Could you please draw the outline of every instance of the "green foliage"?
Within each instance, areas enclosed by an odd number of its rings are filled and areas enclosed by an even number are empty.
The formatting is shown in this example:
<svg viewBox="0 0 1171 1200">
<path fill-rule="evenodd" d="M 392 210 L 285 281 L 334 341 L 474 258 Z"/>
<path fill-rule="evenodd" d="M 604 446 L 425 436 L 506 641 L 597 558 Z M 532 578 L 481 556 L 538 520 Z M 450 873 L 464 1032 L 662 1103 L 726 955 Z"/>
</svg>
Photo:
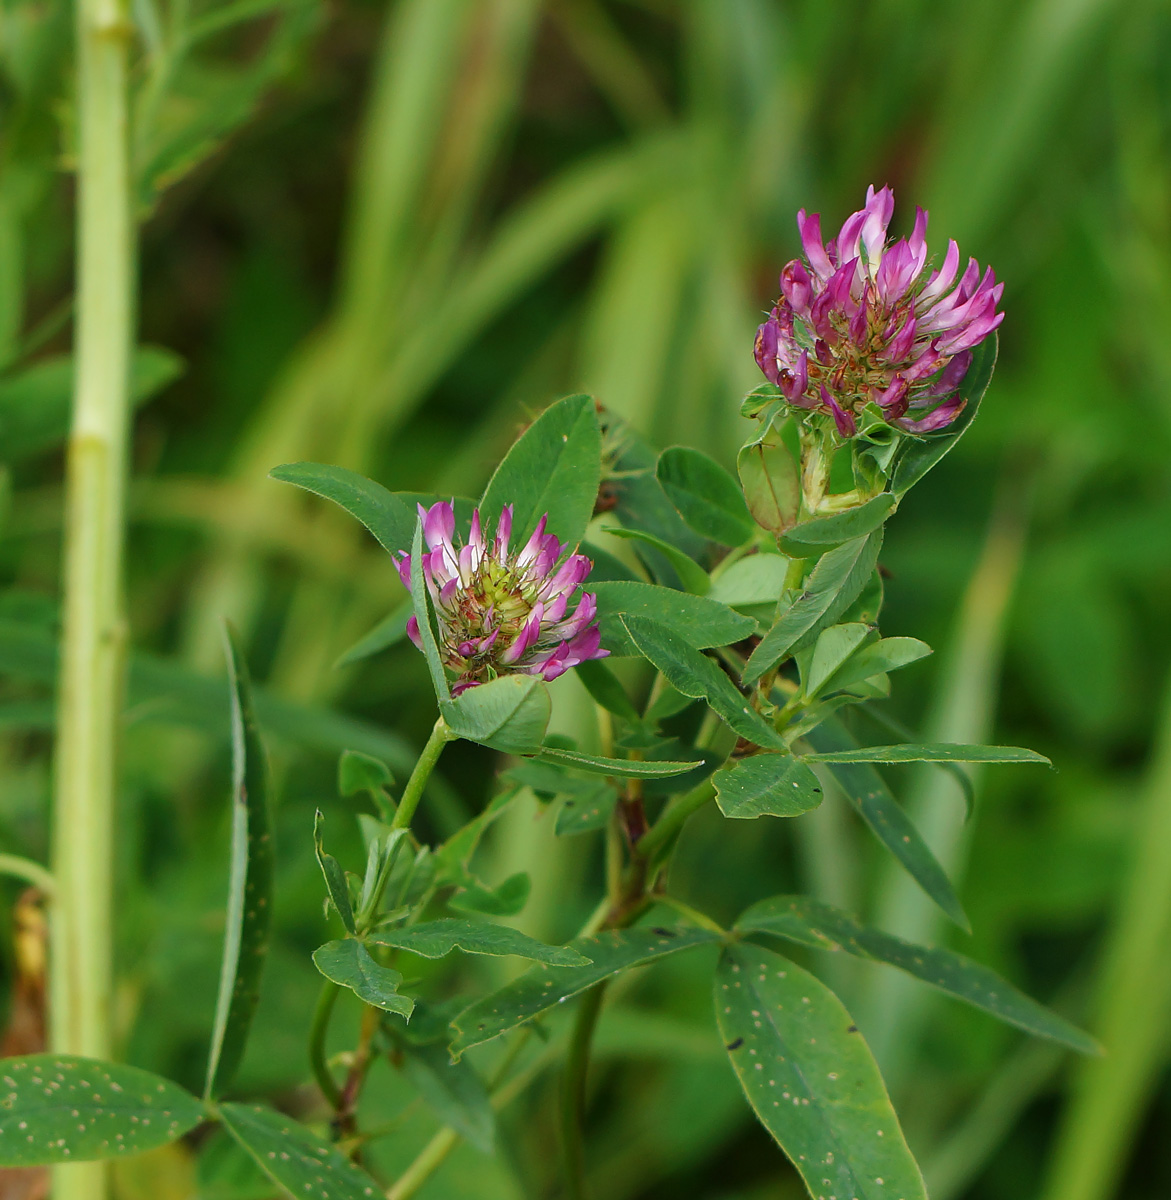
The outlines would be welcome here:
<svg viewBox="0 0 1171 1200">
<path fill-rule="evenodd" d="M 409 1018 L 414 1007 L 412 998 L 400 994 L 397 990 L 403 979 L 400 973 L 375 961 L 362 942 L 353 937 L 327 942 L 313 952 L 313 962 L 322 975 L 333 982 L 352 991 L 363 1001 L 380 1009 Z"/>
<path fill-rule="evenodd" d="M 367 1200 L 381 1191 L 372 1179 L 330 1143 L 317 1137 L 296 1120 L 262 1106 L 230 1103 L 220 1105 L 219 1116 L 228 1132 L 253 1158 L 266 1175 L 291 1195 L 299 1197 L 310 1193 L 324 1200 Z"/>
<path fill-rule="evenodd" d="M 891 1196 L 926 1199 L 926 1188 L 905 1141 L 873 1058 L 846 1009 L 819 980 L 779 955 L 742 944 L 725 951 L 716 975 L 714 993 L 717 1020 L 730 1060 L 748 1100 L 761 1121 L 785 1151 L 814 1196 L 841 1195 L 875 1200 Z"/>
<path fill-rule="evenodd" d="M 853 540 L 865 537 L 883 525 L 893 512 L 897 504 L 896 497 L 888 493 L 883 493 L 857 506 L 835 514 L 803 522 L 788 529 L 780 539 L 781 548 L 792 557 L 810 557 L 822 554 L 827 550 Z"/>
<path fill-rule="evenodd" d="M 140 1069 L 66 1055 L 39 1054 L 3 1059 L 0 1081 L 5 1092 L 0 1100 L 0 1166 L 11 1167 L 111 1158 L 143 1152 L 174 1142 L 206 1118 L 202 1103 L 173 1083 Z"/>
<path fill-rule="evenodd" d="M 268 948 L 273 902 L 273 858 L 268 773 L 252 703 L 250 679 L 235 636 L 229 626 L 225 637 L 232 701 L 232 839 L 226 928 L 219 989 L 205 1087 L 206 1097 L 218 1096 L 230 1085 L 241 1060 L 259 997 L 261 977 Z"/>
<path fill-rule="evenodd" d="M 510 675 L 466 690 L 454 700 L 443 702 L 440 709 L 453 735 L 511 754 L 534 754 L 541 748 L 551 712 L 551 703 L 546 685 L 536 676 Z"/>
<path fill-rule="evenodd" d="M 638 652 L 626 631 L 624 621 L 626 617 L 646 617 L 669 625 L 692 646 L 698 649 L 729 644 L 752 634 L 755 628 L 752 621 L 714 600 L 640 582 L 613 581 L 597 584 L 592 590 L 596 593 L 603 644 L 616 655 L 633 655 Z"/>
<path fill-rule="evenodd" d="M 571 947 L 548 946 L 510 927 L 449 918 L 417 924 L 408 928 L 375 934 L 372 940 L 380 944 L 397 947 L 427 958 L 440 958 L 459 948 L 466 953 L 499 956 L 512 955 L 555 966 L 585 966 L 590 960 Z"/>
<path fill-rule="evenodd" d="M 656 473 L 660 485 L 684 520 L 694 531 L 704 537 L 729 546 L 739 546 L 753 535 L 753 524 L 742 492 L 735 479 L 717 463 L 699 451 L 679 446 L 664 450 L 659 458 Z"/>
<path fill-rule="evenodd" d="M 818 806 L 822 799 L 822 790 L 816 775 L 800 761 L 787 754 L 760 754 L 737 762 L 716 772 L 713 780 L 720 809 L 727 817 L 749 819 L 765 815 L 788 817 L 797 816 Z"/>
<path fill-rule="evenodd" d="M 345 874 L 337 860 L 325 851 L 322 831 L 324 817 L 321 811 L 317 810 L 314 821 L 314 842 L 316 857 L 325 881 L 328 895 L 331 903 L 347 932 L 353 935 L 356 931 L 354 915 L 349 889 Z"/>
<path fill-rule="evenodd" d="M 683 773 L 699 765 L 697 760 L 687 761 L 617 759 L 585 754 L 546 746 L 539 757 L 543 761 L 577 769 L 589 773 L 618 777 L 647 779 L 665 777 Z"/>
</svg>

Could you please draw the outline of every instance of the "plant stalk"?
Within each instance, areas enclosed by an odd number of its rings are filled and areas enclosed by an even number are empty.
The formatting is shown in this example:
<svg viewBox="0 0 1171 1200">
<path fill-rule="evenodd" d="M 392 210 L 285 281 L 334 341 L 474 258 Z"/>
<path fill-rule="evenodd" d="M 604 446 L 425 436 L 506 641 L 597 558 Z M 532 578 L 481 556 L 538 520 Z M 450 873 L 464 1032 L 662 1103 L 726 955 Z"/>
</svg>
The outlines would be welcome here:
<svg viewBox="0 0 1171 1200">
<path fill-rule="evenodd" d="M 52 864 L 58 890 L 52 918 L 51 1041 L 54 1051 L 106 1058 L 111 1054 L 113 832 L 117 735 L 121 712 L 125 630 L 121 599 L 125 476 L 129 430 L 128 378 L 133 331 L 135 242 L 129 160 L 128 75 L 131 24 L 120 0 L 78 0 L 76 12 L 76 82 L 78 133 L 77 305 L 73 418 L 67 457 L 67 518 L 64 559 L 64 629 L 59 684 Z M 106 1173 L 98 1163 L 55 1169 L 55 1200 L 99 1200 L 106 1195 Z"/>
<path fill-rule="evenodd" d="M 587 1200 L 585 1176 L 584 1132 L 589 1060 L 593 1037 L 608 982 L 604 981 L 589 989 L 580 1002 L 567 1055 L 563 1081 L 561 1110 L 562 1124 L 563 1158 L 565 1171 L 566 1193 L 570 1200 Z"/>
<path fill-rule="evenodd" d="M 441 716 L 435 723 L 432 732 L 419 757 L 406 785 L 392 824 L 393 828 L 407 828 L 422 797 L 425 786 L 446 744 L 454 737 Z"/>
<path fill-rule="evenodd" d="M 330 981 L 325 981 L 319 994 L 310 1034 L 309 1055 L 313 1074 L 326 1100 L 335 1111 L 341 1107 L 342 1095 L 329 1068 L 325 1051 L 326 1036 L 330 1020 L 340 989 L 339 985 Z"/>
</svg>

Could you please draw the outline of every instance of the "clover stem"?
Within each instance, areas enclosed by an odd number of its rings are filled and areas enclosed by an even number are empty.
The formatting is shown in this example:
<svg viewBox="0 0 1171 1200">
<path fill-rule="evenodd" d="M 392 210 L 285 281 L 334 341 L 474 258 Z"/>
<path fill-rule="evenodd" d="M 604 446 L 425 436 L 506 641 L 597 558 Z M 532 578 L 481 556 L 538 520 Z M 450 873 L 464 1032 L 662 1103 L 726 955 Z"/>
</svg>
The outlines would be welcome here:
<svg viewBox="0 0 1171 1200">
<path fill-rule="evenodd" d="M 563 1079 L 561 1104 L 563 1155 L 568 1200 L 587 1200 L 585 1177 L 584 1124 L 589 1060 L 593 1037 L 605 995 L 607 981 L 602 981 L 586 992 L 579 1005 L 568 1051 Z"/>
<path fill-rule="evenodd" d="M 310 1034 L 309 1055 L 313 1074 L 328 1103 L 336 1110 L 340 1107 L 342 1099 L 341 1093 L 329 1069 L 325 1052 L 325 1042 L 330 1020 L 340 989 L 339 985 L 327 980 L 323 985 L 317 1002 Z"/>
<path fill-rule="evenodd" d="M 441 715 L 437 720 L 407 782 L 392 824 L 393 828 L 408 828 L 422 796 L 425 786 L 445 746 L 454 736 Z"/>
</svg>

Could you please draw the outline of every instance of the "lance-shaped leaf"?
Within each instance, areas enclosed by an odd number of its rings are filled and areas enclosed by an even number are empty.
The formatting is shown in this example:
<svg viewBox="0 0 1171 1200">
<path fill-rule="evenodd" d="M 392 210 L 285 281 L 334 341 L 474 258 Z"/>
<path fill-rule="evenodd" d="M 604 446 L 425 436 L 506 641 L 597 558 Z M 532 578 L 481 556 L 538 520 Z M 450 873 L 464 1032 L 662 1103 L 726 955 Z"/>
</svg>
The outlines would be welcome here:
<svg viewBox="0 0 1171 1200">
<path fill-rule="evenodd" d="M 218 996 L 205 1083 L 205 1097 L 218 1096 L 229 1086 L 242 1057 L 257 1002 L 271 923 L 273 868 L 267 774 L 263 748 L 258 734 L 247 669 L 231 628 L 224 631 L 231 697 L 232 765 L 232 835 L 225 933 Z"/>
<path fill-rule="evenodd" d="M 883 535 L 880 528 L 864 538 L 848 542 L 825 553 L 806 580 L 802 592 L 768 632 L 749 658 L 744 674 L 745 683 L 753 683 L 793 651 L 812 642 L 821 630 L 833 624 L 863 592 L 875 567 Z"/>
<path fill-rule="evenodd" d="M 293 1118 L 261 1106 L 227 1103 L 220 1106 L 219 1115 L 227 1131 L 251 1156 L 269 1178 L 294 1197 L 311 1197 L 315 1200 L 367 1200 L 383 1194 L 383 1189 L 331 1143 L 316 1136 Z"/>
<path fill-rule="evenodd" d="M 752 635 L 756 628 L 755 621 L 714 600 L 651 584 L 623 581 L 612 581 L 589 586 L 596 597 L 603 644 L 618 656 L 631 656 L 638 653 L 622 622 L 626 616 L 647 617 L 669 626 L 695 649 L 729 645 Z"/>
<path fill-rule="evenodd" d="M 642 530 L 611 526 L 604 531 L 616 537 L 637 541 L 653 547 L 665 556 L 675 570 L 687 592 L 697 595 L 705 595 L 710 588 L 710 579 L 707 572 L 688 555 L 662 538 Z"/>
<path fill-rule="evenodd" d="M 405 1041 L 402 1046 L 404 1071 L 424 1102 L 440 1120 L 484 1154 L 493 1153 L 495 1138 L 495 1116 L 486 1088 L 468 1061 L 452 1062 L 445 1045 L 438 1043 L 416 1044 Z"/>
<path fill-rule="evenodd" d="M 778 896 L 754 904 L 740 916 L 736 928 L 743 933 L 766 933 L 797 943 L 890 964 L 923 981 L 1032 1034 L 1064 1044 L 1083 1053 L 1101 1052 L 1092 1038 L 1061 1017 L 1042 1006 L 988 968 L 947 949 L 926 948 L 864 926 L 851 915 L 806 896 Z"/>
<path fill-rule="evenodd" d="M 821 785 L 813 771 L 791 755 L 782 753 L 767 753 L 740 760 L 716 772 L 713 778 L 717 793 L 717 804 L 726 817 L 741 819 L 749 819 L 767 815 L 782 817 L 798 816 L 817 807 L 823 798 Z"/>
<path fill-rule="evenodd" d="M 454 735 L 506 753 L 522 755 L 536 753 L 541 747 L 551 712 L 551 702 L 547 686 L 539 677 L 528 675 L 507 675 L 466 690 L 455 699 L 440 704 L 444 719 Z"/>
<path fill-rule="evenodd" d="M 569 998 L 622 971 L 674 953 L 718 941 L 718 935 L 705 929 L 636 927 L 631 929 L 607 931 L 592 937 L 575 939 L 572 945 L 591 961 L 586 967 L 534 967 L 509 984 L 470 1006 L 452 1021 L 454 1036 L 451 1046 L 452 1057 L 458 1058 L 469 1048 L 492 1039 L 528 1021 Z"/>
<path fill-rule="evenodd" d="M 658 482 L 688 526 L 702 536 L 727 546 L 740 546 L 754 535 L 754 524 L 738 482 L 721 466 L 699 450 L 676 446 L 663 451 L 658 460 L 656 471 Z"/>
<path fill-rule="evenodd" d="M 495 887 L 489 887 L 477 882 L 471 875 L 466 877 L 462 889 L 449 900 L 449 906 L 458 910 L 493 916 L 512 916 L 523 910 L 531 893 L 532 881 L 528 872 L 517 872 Z"/>
<path fill-rule="evenodd" d="M 733 730 L 756 745 L 786 750 L 785 741 L 766 720 L 751 707 L 747 699 L 713 660 L 692 647 L 672 629 L 648 619 L 629 616 L 623 619 L 630 637 L 640 651 L 680 693 L 696 698 L 703 698 Z"/>
<path fill-rule="evenodd" d="M 823 691 L 834 691 L 851 686 L 910 664 L 932 653 L 931 647 L 918 639 L 907 637 L 893 637 L 881 639 L 863 647 L 851 656 L 826 682 Z"/>
<path fill-rule="evenodd" d="M 628 696 L 622 684 L 614 673 L 601 660 L 593 659 L 580 663 L 576 669 L 577 678 L 582 682 L 595 702 L 610 712 L 632 722 L 638 722 L 640 715 Z"/>
<path fill-rule="evenodd" d="M 585 966 L 590 960 L 571 946 L 554 946 L 543 943 L 515 929 L 506 926 L 451 918 L 444 918 L 417 924 L 401 929 L 380 932 L 369 939 L 381 944 L 397 947 L 430 959 L 443 957 L 458 948 L 468 953 L 495 956 L 515 956 L 556 966 Z"/>
<path fill-rule="evenodd" d="M 933 853 L 892 795 L 878 772 L 870 764 L 827 762 L 825 766 L 846 797 L 880 840 L 946 915 L 963 929 L 970 930 L 969 924 L 949 879 Z M 828 720 L 804 736 L 818 753 L 830 753 L 854 748 L 852 740 L 836 720 Z"/>
<path fill-rule="evenodd" d="M 975 418 L 983 395 L 991 379 L 996 363 L 998 347 L 997 336 L 993 333 L 972 350 L 972 361 L 959 389 L 959 393 L 966 401 L 965 407 L 958 417 L 941 432 L 918 439 L 907 439 L 894 471 L 892 486 L 893 492 L 900 497 L 916 483 L 946 455 Z"/>
<path fill-rule="evenodd" d="M 803 678 L 804 690 L 807 697 L 816 696 L 834 673 L 846 663 L 872 633 L 871 627 L 861 622 L 851 622 L 832 626 L 822 631 L 812 649 L 807 669 L 803 668 Z"/>
<path fill-rule="evenodd" d="M 415 511 L 400 498 L 379 484 L 343 467 L 309 462 L 298 462 L 275 467 L 269 473 L 271 478 L 297 486 L 334 502 L 360 521 L 389 553 L 393 554 L 410 546 L 417 519 Z"/>
<path fill-rule="evenodd" d="M 174 1142 L 207 1116 L 202 1103 L 183 1089 L 156 1075 L 136 1068 L 68 1055 L 39 1054 L 0 1060 L 0 1167 L 10 1168 L 111 1158 L 139 1153 Z"/>
<path fill-rule="evenodd" d="M 543 514 L 548 514 L 548 531 L 573 548 L 583 537 L 595 505 L 601 475 L 601 435 L 595 403 L 590 396 L 574 394 L 551 405 L 525 431 L 509 451 L 490 480 L 480 506 L 485 521 L 494 521 L 506 505 L 513 505 L 513 543 L 519 547 L 528 538 Z"/>
<path fill-rule="evenodd" d="M 1027 763 L 1052 765 L 1051 760 L 1036 752 L 1020 747 L 975 745 L 955 743 L 931 743 L 927 744 L 903 744 L 852 748 L 805 755 L 806 760 L 833 763 L 879 763 L 890 764 L 915 762 L 958 763 Z"/>
<path fill-rule="evenodd" d="M 423 526 L 421 518 L 416 520 L 411 544 L 410 587 L 412 604 L 420 638 L 436 698 L 440 706 L 451 701 L 451 693 L 440 655 L 431 618 L 431 599 L 426 583 L 423 562 Z"/>
<path fill-rule="evenodd" d="M 314 832 L 315 853 L 326 884 L 329 897 L 343 924 L 347 931 L 352 934 L 356 932 L 356 928 L 349 889 L 345 874 L 337 860 L 325 851 L 322 836 L 322 829 L 324 818 L 320 809 L 315 811 Z"/>
<path fill-rule="evenodd" d="M 882 493 L 860 505 L 828 516 L 816 518 L 794 526 L 780 540 L 781 549 L 791 557 L 806 558 L 822 554 L 831 548 L 865 536 L 882 526 L 897 506 L 897 498 L 889 493 Z"/>
<path fill-rule="evenodd" d="M 553 832 L 558 836 L 571 836 L 606 828 L 617 805 L 618 793 L 615 787 L 599 780 L 594 790 L 566 797 L 558 811 Z"/>
<path fill-rule="evenodd" d="M 620 759 L 585 754 L 547 746 L 542 749 L 538 761 L 567 767 L 594 774 L 632 778 L 654 778 L 678 775 L 702 765 L 701 760 L 676 761 Z"/>
<path fill-rule="evenodd" d="M 354 938 L 345 938 L 324 944 L 313 952 L 313 962 L 321 974 L 331 981 L 351 990 L 362 1000 L 381 1009 L 409 1018 L 414 1006 L 413 999 L 398 993 L 397 989 L 403 980 L 400 973 L 376 962 L 361 942 Z"/>
<path fill-rule="evenodd" d="M 717 1020 L 733 1069 L 755 1114 L 791 1160 L 813 1197 L 849 1200 L 928 1200 L 922 1177 L 907 1146 L 872 1054 L 839 999 L 812 975 L 775 953 L 743 943 L 726 949 L 715 976 L 714 998 Z"/>
</svg>

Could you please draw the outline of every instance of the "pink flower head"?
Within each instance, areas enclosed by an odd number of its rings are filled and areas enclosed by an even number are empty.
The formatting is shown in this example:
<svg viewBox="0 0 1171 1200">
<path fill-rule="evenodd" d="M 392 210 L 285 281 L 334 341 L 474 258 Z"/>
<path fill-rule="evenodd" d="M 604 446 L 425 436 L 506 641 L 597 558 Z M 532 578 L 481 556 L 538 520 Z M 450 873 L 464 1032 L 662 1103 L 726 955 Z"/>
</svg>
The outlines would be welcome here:
<svg viewBox="0 0 1171 1200">
<path fill-rule="evenodd" d="M 546 531 L 547 516 L 543 516 L 525 546 L 510 551 L 513 509 L 506 505 L 497 521 L 494 539 L 486 538 L 478 509 L 474 513 L 466 543 L 456 543 L 454 510 L 450 503 L 438 502 L 429 509 L 418 507 L 427 549 L 422 556 L 423 575 L 437 616 L 440 653 L 445 666 L 457 674 L 453 695 L 504 674 L 524 673 L 549 681 L 588 659 L 605 657 L 610 652 L 600 648 L 600 632 L 596 622 L 596 597 L 591 593 L 578 594 L 593 565 L 586 556 L 574 553 L 561 560 L 566 547 Z M 404 586 L 411 588 L 411 556 L 404 553 L 397 564 Z M 421 648 L 418 624 L 412 616 L 406 629 L 412 641 Z"/>
<path fill-rule="evenodd" d="M 912 433 L 930 433 L 950 425 L 965 405 L 955 394 L 970 364 L 972 350 L 1001 324 L 1003 313 L 997 311 L 1003 290 L 990 268 L 982 274 L 974 259 L 957 281 L 960 258 L 956 242 L 950 241 L 941 267 L 930 271 L 926 243 L 927 213 L 919 207 L 911 236 L 891 243 L 886 236 L 895 205 L 892 190 L 869 187 L 864 208 L 847 218 L 836 238 L 823 245 L 819 216 L 799 212 L 797 222 L 805 259 L 791 261 L 780 274 L 781 295 L 766 322 L 758 330 L 755 350 L 757 365 L 793 406 L 830 415 L 841 438 L 853 437 L 863 408 L 873 403 L 887 422 Z"/>
</svg>

